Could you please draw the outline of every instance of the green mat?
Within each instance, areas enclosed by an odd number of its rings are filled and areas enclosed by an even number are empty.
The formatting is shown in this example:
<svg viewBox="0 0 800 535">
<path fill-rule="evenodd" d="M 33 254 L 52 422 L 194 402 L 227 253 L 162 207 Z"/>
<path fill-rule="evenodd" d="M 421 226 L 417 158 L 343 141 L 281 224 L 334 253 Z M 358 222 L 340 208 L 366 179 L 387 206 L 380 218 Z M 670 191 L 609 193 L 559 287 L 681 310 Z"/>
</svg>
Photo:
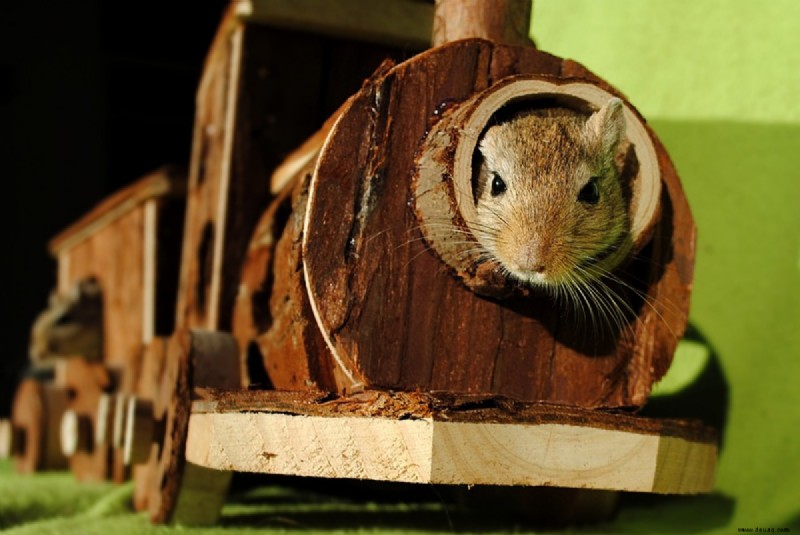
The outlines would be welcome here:
<svg viewBox="0 0 800 535">
<path fill-rule="evenodd" d="M 700 417 L 720 427 L 723 439 L 715 494 L 699 497 L 626 496 L 615 522 L 578 531 L 606 533 L 734 533 L 740 528 L 787 528 L 800 533 L 800 220 L 800 31 L 800 2 L 780 0 L 762 2 L 722 0 L 536 0 L 533 31 L 540 49 L 577 59 L 621 89 L 650 121 L 670 152 L 680 174 L 699 229 L 698 255 L 690 334 L 708 348 L 708 365 L 680 399 L 655 399 L 646 413 Z M 429 499 L 337 499 L 334 492 L 318 493 L 286 483 L 267 484 L 230 497 L 220 527 L 203 530 L 148 526 L 146 518 L 128 510 L 129 487 L 76 485 L 68 474 L 46 474 L 23 478 L 9 473 L 8 465 L 0 465 L 0 527 L 10 533 L 248 533 L 270 531 L 375 532 L 527 532 L 533 529 L 515 519 L 485 511 L 481 513 L 446 506 L 433 493 Z M 705 353 L 687 349 L 681 356 L 689 360 Z"/>
<path fill-rule="evenodd" d="M 125 535 L 139 533 L 237 534 L 290 531 L 308 533 L 396 533 L 419 532 L 498 533 L 508 532 L 535 533 L 538 525 L 518 503 L 507 505 L 495 499 L 490 503 L 465 506 L 453 498 L 452 490 L 426 486 L 374 484 L 369 482 L 304 480 L 296 478 L 262 476 L 243 485 L 249 489 L 232 493 L 223 509 L 219 526 L 205 528 L 188 528 L 180 526 L 151 526 L 145 513 L 136 513 L 131 509 L 132 483 L 116 486 L 110 484 L 80 485 L 67 473 L 40 474 L 24 476 L 13 474 L 8 463 L 0 463 L 0 532 L 16 534 L 106 534 Z M 626 532 L 651 532 L 654 522 L 664 532 L 689 532 L 724 525 L 732 512 L 733 500 L 719 495 L 696 497 L 661 497 L 629 494 L 623 497 L 619 513 L 613 522 L 580 528 L 567 526 L 567 531 L 606 533 Z M 699 506 L 705 511 L 702 517 L 696 514 Z"/>
</svg>

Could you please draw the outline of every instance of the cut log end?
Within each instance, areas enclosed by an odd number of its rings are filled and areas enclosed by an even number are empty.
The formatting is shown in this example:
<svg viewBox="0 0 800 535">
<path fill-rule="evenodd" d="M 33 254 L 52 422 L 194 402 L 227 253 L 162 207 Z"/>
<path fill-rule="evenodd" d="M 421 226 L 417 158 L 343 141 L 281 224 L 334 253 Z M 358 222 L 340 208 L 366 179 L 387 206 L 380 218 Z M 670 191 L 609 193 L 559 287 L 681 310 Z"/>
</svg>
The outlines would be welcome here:
<svg viewBox="0 0 800 535">
<path fill-rule="evenodd" d="M 497 296 L 509 291 L 505 277 L 496 277 L 498 264 L 486 261 L 479 252 L 464 252 L 481 250 L 476 237 L 478 217 L 473 199 L 473 158 L 480 136 L 496 112 L 508 104 L 539 99 L 554 99 L 558 105 L 584 112 L 597 110 L 616 95 L 588 82 L 537 76 L 514 76 L 500 82 L 460 104 L 451 106 L 434 126 L 424 141 L 417 160 L 414 190 L 415 204 L 423 232 L 429 244 L 469 287 L 480 293 Z M 625 106 L 623 110 L 626 126 L 626 135 L 638 163 L 636 176 L 630 178 L 631 199 L 629 209 L 631 228 L 626 247 L 619 248 L 619 252 L 606 258 L 598 268 L 609 272 L 646 244 L 658 219 L 661 182 L 658 161 L 653 143 L 642 121 L 630 107 Z M 476 244 L 472 248 L 462 245 L 465 239 Z"/>
</svg>

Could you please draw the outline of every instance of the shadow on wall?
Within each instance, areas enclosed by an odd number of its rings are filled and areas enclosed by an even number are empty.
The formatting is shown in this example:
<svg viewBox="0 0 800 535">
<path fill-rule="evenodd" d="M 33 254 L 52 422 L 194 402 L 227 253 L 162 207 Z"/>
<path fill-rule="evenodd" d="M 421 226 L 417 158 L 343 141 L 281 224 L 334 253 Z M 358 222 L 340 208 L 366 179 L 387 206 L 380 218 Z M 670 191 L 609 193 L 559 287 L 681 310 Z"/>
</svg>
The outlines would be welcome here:
<svg viewBox="0 0 800 535">
<path fill-rule="evenodd" d="M 690 324 L 684 337 L 686 339 L 701 344 L 707 348 L 709 353 L 708 361 L 699 376 L 687 387 L 674 394 L 654 397 L 649 400 L 639 414 L 646 417 L 688 419 L 700 420 L 718 431 L 721 452 L 724 445 L 725 428 L 727 424 L 730 399 L 729 387 L 718 355 L 712 344 L 694 325 Z"/>
</svg>

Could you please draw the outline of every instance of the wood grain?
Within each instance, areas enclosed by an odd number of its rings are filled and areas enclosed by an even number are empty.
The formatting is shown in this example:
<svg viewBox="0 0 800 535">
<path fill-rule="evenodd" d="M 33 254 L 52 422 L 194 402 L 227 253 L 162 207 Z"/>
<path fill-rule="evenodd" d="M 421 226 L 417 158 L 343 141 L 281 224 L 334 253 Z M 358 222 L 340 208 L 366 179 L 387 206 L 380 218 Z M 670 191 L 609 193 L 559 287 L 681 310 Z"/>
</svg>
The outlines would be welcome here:
<svg viewBox="0 0 800 535">
<path fill-rule="evenodd" d="M 105 199 L 74 223 L 50 240 L 48 248 L 52 255 L 57 257 L 61 252 L 69 249 L 129 212 L 133 210 L 150 199 L 168 196 L 177 197 L 182 197 L 185 191 L 184 174 L 180 168 L 167 166 L 151 173 L 122 189 Z"/>
<path fill-rule="evenodd" d="M 420 483 L 549 486 L 685 494 L 711 491 L 716 457 L 715 436 L 709 429 L 685 422 L 652 420 L 563 407 L 520 403 L 493 407 L 485 400 L 454 409 L 451 403 L 436 409 L 441 401 L 421 394 L 395 397 L 389 393 L 370 392 L 348 399 L 314 401 L 313 396 L 266 392 L 258 394 L 210 394 L 210 400 L 195 402 L 189 424 L 186 459 L 208 468 L 291 475 L 398 481 Z M 389 415 L 410 410 L 404 418 Z"/>
</svg>

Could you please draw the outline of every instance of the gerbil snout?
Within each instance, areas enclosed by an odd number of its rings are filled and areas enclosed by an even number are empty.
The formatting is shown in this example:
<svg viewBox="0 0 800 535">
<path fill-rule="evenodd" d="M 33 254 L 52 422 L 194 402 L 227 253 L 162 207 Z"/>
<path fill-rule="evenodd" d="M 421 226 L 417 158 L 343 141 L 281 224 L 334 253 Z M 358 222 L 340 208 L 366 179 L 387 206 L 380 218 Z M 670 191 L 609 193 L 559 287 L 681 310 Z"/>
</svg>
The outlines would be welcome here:
<svg viewBox="0 0 800 535">
<path fill-rule="evenodd" d="M 545 261 L 546 253 L 541 243 L 536 241 L 529 241 L 518 248 L 516 252 L 512 257 L 517 265 L 517 270 L 525 272 L 534 272 L 541 275 L 545 275 L 547 271 L 547 266 Z"/>
</svg>

